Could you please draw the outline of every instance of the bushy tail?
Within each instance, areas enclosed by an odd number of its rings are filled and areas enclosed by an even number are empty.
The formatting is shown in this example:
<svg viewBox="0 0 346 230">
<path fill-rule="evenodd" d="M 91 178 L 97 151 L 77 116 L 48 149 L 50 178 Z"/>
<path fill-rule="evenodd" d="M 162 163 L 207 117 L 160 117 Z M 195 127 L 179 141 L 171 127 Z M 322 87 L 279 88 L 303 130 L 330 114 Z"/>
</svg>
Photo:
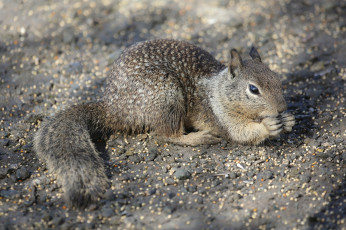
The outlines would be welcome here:
<svg viewBox="0 0 346 230">
<path fill-rule="evenodd" d="M 75 207 L 84 207 L 93 202 L 103 195 L 108 186 L 108 180 L 105 171 L 104 162 L 94 143 L 98 139 L 103 139 L 108 138 L 110 131 L 105 128 L 106 117 L 104 108 L 101 102 L 76 105 L 60 112 L 50 119 L 45 120 L 34 138 L 34 147 L 37 154 L 40 159 L 45 161 L 49 170 L 56 175 L 59 184 L 62 185 L 66 200 L 69 205 Z"/>
</svg>

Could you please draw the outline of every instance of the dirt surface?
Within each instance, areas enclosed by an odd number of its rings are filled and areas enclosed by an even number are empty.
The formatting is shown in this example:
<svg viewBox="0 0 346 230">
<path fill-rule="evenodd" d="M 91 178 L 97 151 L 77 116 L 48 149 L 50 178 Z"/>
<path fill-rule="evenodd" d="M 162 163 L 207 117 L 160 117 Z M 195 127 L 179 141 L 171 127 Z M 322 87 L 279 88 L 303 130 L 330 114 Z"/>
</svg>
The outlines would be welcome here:
<svg viewBox="0 0 346 230">
<path fill-rule="evenodd" d="M 82 0 L 70 1 L 17 1 L 5 0 L 0 2 L 0 214 L 0 229 L 45 229 L 49 228 L 76 229 L 254 229 L 346 229 L 346 191 L 345 112 L 346 44 L 346 1 L 301 0 L 183 1 L 116 1 L 105 0 L 95 1 Z M 281 75 L 289 108 L 295 115 L 297 123 L 292 132 L 258 146 L 246 146 L 223 142 L 215 146 L 181 147 L 169 144 L 158 144 L 151 135 L 125 136 L 117 134 L 109 141 L 106 165 L 112 185 L 105 199 L 83 211 L 68 209 L 64 203 L 61 189 L 42 163 L 38 161 L 32 148 L 32 138 L 42 119 L 69 105 L 99 99 L 102 95 L 105 80 L 113 62 L 124 48 L 136 42 L 156 38 L 171 38 L 188 40 L 206 49 L 222 62 L 227 63 L 230 48 L 237 48 L 245 58 L 251 45 L 256 45 L 262 55 L 262 60 Z"/>
</svg>

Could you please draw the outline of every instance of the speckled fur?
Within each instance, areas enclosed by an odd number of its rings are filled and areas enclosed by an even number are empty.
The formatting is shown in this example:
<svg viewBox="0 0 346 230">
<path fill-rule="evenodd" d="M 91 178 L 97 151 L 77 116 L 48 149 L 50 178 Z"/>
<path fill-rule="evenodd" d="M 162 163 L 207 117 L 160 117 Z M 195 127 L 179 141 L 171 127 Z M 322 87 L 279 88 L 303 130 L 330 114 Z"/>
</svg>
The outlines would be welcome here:
<svg viewBox="0 0 346 230">
<path fill-rule="evenodd" d="M 278 76 L 262 63 L 259 55 L 254 48 L 250 53 L 252 60 L 243 61 L 237 51 L 232 50 L 230 63 L 227 67 L 216 60 L 206 51 L 186 42 L 170 40 L 156 40 L 136 44 L 124 51 L 114 64 L 113 70 L 108 80 L 105 94 L 101 102 L 77 105 L 59 113 L 43 123 L 34 140 L 34 146 L 39 158 L 45 160 L 49 169 L 57 176 L 58 182 L 62 184 L 67 202 L 73 206 L 85 206 L 101 197 L 107 187 L 107 180 L 102 159 L 94 144 L 98 138 L 107 139 L 110 133 L 115 131 L 134 132 L 152 132 L 165 141 L 183 145 L 213 144 L 218 142 L 223 138 L 243 143 L 257 144 L 269 137 L 279 135 L 283 130 L 290 131 L 294 123 L 294 116 L 285 112 L 286 104 L 282 95 L 281 84 Z M 257 85 L 261 95 L 253 95 L 249 90 L 249 84 Z M 196 132 L 186 133 L 188 129 Z"/>
<path fill-rule="evenodd" d="M 190 126 L 188 117 L 197 112 L 196 105 L 200 104 L 206 96 L 203 91 L 198 89 L 197 85 L 201 79 L 210 78 L 226 67 L 216 60 L 207 52 L 187 42 L 180 42 L 172 40 L 157 40 L 155 41 L 143 42 L 131 47 L 124 52 L 115 63 L 111 76 L 108 79 L 108 86 L 104 98 L 107 108 L 107 112 L 109 123 L 117 130 L 145 131 L 149 130 L 154 131 L 159 135 L 169 136 L 182 134 L 184 125 Z"/>
<path fill-rule="evenodd" d="M 65 198 L 68 204 L 80 207 L 84 207 L 101 197 L 108 185 L 108 180 L 105 172 L 104 163 L 94 143 L 97 141 L 107 139 L 110 134 L 110 130 L 105 127 L 103 102 L 95 103 L 83 104 L 71 107 L 66 110 L 60 112 L 50 119 L 45 120 L 36 134 L 34 140 L 34 148 L 39 158 L 45 161 L 49 170 L 56 175 L 59 184 L 61 184 L 65 194 Z"/>
</svg>

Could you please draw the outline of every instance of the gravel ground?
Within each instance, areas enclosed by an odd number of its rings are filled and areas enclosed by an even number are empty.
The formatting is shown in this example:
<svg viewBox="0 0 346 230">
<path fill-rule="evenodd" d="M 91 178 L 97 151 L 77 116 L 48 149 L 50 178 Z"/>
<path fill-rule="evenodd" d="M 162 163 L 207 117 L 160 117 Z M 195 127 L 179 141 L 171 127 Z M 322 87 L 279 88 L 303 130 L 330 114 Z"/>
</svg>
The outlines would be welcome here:
<svg viewBox="0 0 346 230">
<path fill-rule="evenodd" d="M 1 0 L 0 5 L 0 116 L 0 229 L 45 229 L 49 228 L 76 229 L 265 229 L 346 229 L 345 79 L 346 75 L 346 2 L 341 0 L 241 0 L 219 1 L 196 0 L 184 1 L 174 0 L 116 1 L 105 0 L 23 1 Z M 250 46 L 255 43 L 262 55 L 262 60 L 281 75 L 289 108 L 295 115 L 297 123 L 292 132 L 258 146 L 246 146 L 223 142 L 215 146 L 181 147 L 170 144 L 158 144 L 154 138 L 146 134 L 135 136 L 114 135 L 108 144 L 109 158 L 106 162 L 112 186 L 105 199 L 83 211 L 69 209 L 64 205 L 61 189 L 42 163 L 38 161 L 32 148 L 32 138 L 42 119 L 71 104 L 94 100 L 101 97 L 105 80 L 113 62 L 124 48 L 136 42 L 154 38 L 171 38 L 188 40 L 208 50 L 223 62 L 227 62 L 229 49 L 236 48 L 246 57 Z"/>
</svg>

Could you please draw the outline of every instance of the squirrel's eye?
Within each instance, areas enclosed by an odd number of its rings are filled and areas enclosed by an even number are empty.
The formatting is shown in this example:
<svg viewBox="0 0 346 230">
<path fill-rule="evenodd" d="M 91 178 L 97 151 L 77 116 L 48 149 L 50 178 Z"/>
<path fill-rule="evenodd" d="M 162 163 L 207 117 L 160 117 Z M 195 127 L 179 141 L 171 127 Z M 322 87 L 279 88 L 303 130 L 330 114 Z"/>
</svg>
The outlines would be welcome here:
<svg viewBox="0 0 346 230">
<path fill-rule="evenodd" d="M 249 85 L 249 89 L 252 94 L 259 95 L 260 94 L 259 89 L 255 86 L 251 84 Z"/>
</svg>

